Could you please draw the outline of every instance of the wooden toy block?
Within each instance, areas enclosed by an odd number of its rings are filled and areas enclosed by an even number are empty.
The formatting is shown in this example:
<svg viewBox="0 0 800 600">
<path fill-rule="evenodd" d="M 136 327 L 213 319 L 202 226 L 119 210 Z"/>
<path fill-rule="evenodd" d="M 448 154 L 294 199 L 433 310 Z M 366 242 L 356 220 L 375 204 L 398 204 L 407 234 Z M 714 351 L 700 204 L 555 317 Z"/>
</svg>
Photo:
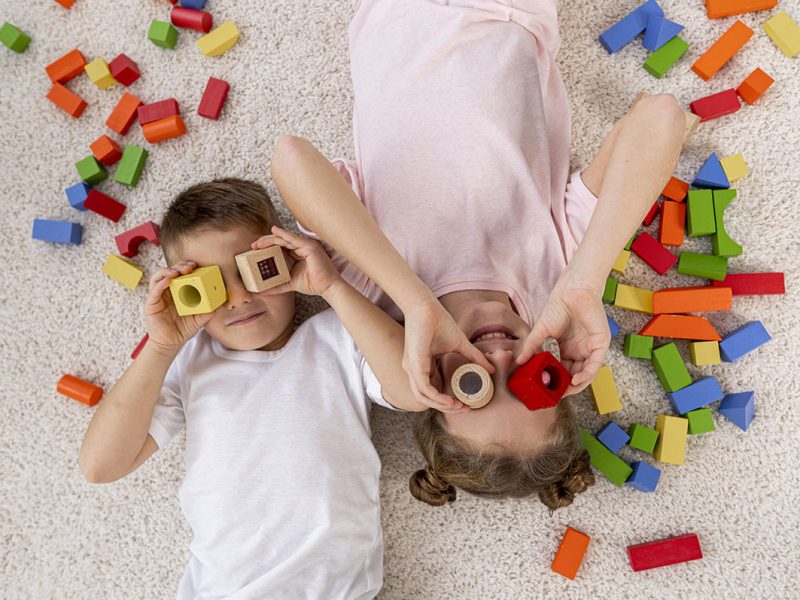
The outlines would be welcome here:
<svg viewBox="0 0 800 600">
<path fill-rule="evenodd" d="M 643 68 L 652 76 L 661 79 L 669 70 L 688 50 L 688 43 L 678 36 L 675 36 L 660 48 L 648 56 L 643 64 Z"/>
<path fill-rule="evenodd" d="M 704 433 L 713 432 L 715 429 L 713 418 L 710 408 L 707 407 L 694 410 L 687 413 L 686 417 L 689 423 L 688 426 L 688 435 L 696 435 Z"/>
<path fill-rule="evenodd" d="M 63 7 L 67 9 L 70 9 L 74 3 L 75 0 L 54 0 Z"/>
<path fill-rule="evenodd" d="M 610 55 L 617 52 L 633 40 L 646 29 L 650 14 L 655 14 L 663 17 L 663 11 L 655 0 L 648 0 L 602 33 L 599 37 L 600 42 Z"/>
<path fill-rule="evenodd" d="M 736 112 L 741 108 L 741 103 L 738 95 L 735 89 L 729 89 L 701 98 L 690 103 L 690 110 L 699 116 L 702 122 L 718 118 L 722 116 Z"/>
<path fill-rule="evenodd" d="M 613 306 L 629 310 L 648 314 L 652 314 L 653 310 L 653 291 L 623 284 L 618 284 L 615 298 Z"/>
<path fill-rule="evenodd" d="M 711 376 L 707 376 L 679 390 L 669 393 L 668 396 L 674 408 L 678 414 L 684 415 L 689 412 L 706 406 L 722 399 L 724 395 L 720 386 L 716 378 Z"/>
<path fill-rule="evenodd" d="M 94 156 L 89 156 L 77 162 L 75 166 L 79 176 L 84 182 L 91 185 L 95 185 L 103 181 L 108 177 L 108 173 L 102 164 L 100 164 Z"/>
<path fill-rule="evenodd" d="M 102 164 L 106 166 L 112 166 L 122 158 L 122 152 L 118 144 L 112 139 L 105 135 L 103 135 L 90 144 L 90 148 L 95 158 Z"/>
<path fill-rule="evenodd" d="M 702 80 L 707 81 L 723 67 L 745 44 L 753 35 L 753 31 L 741 21 L 737 19 L 730 27 L 694 64 L 691 68 Z"/>
<path fill-rule="evenodd" d="M 697 535 L 692 533 L 667 539 L 628 546 L 627 550 L 631 566 L 634 572 L 701 559 L 703 555 Z"/>
<path fill-rule="evenodd" d="M 629 432 L 630 437 L 629 446 L 636 449 L 652 454 L 656 445 L 659 436 L 659 432 L 640 424 L 634 424 L 629 428 Z"/>
<path fill-rule="evenodd" d="M 614 265 L 612 267 L 612 271 L 620 274 L 624 273 L 628 263 L 630 255 L 630 251 L 622 250 L 615 261 Z"/>
<path fill-rule="evenodd" d="M 551 570 L 571 580 L 574 580 L 582 562 L 590 541 L 590 537 L 585 534 L 568 526 L 551 565 Z"/>
<path fill-rule="evenodd" d="M 112 77 L 117 81 L 126 87 L 130 86 L 133 83 L 140 77 L 140 71 L 136 62 L 122 52 L 109 63 L 109 67 Z"/>
<path fill-rule="evenodd" d="M 650 51 L 656 51 L 669 41 L 679 34 L 684 28 L 683 26 L 659 15 L 655 13 L 650 13 L 648 17 L 647 23 L 642 42 L 643 46 Z"/>
<path fill-rule="evenodd" d="M 600 369 L 590 385 L 590 390 L 599 414 L 603 415 L 620 410 L 622 406 L 615 382 L 609 365 L 603 365 Z"/>
<path fill-rule="evenodd" d="M 683 464 L 685 460 L 685 453 L 688 430 L 688 421 L 686 418 L 663 415 L 658 415 L 656 422 L 656 429 L 660 434 L 653 453 L 654 458 L 658 461 L 673 464 Z"/>
<path fill-rule="evenodd" d="M 613 338 L 620 333 L 621 329 L 620 327 L 614 320 L 610 315 L 607 315 L 607 319 L 611 336 Z"/>
<path fill-rule="evenodd" d="M 208 81 L 199 106 L 197 112 L 199 115 L 212 120 L 218 120 L 219 117 L 228 95 L 230 87 L 226 81 L 212 77 L 210 77 Z"/>
<path fill-rule="evenodd" d="M 696 341 L 689 344 L 690 349 L 691 361 L 695 366 L 703 366 L 720 364 L 721 360 L 720 356 L 719 345 L 718 341 Z"/>
<path fill-rule="evenodd" d="M 144 347 L 146 343 L 149 338 L 149 334 L 147 332 L 137 345 L 130 355 L 131 359 L 135 360 L 141 351 Z"/>
<path fill-rule="evenodd" d="M 139 180 L 148 156 L 148 152 L 144 148 L 133 145 L 127 145 L 123 153 L 120 161 L 115 173 L 115 181 L 131 187 L 137 186 Z"/>
<path fill-rule="evenodd" d="M 126 91 L 106 121 L 106 125 L 113 130 L 125 136 L 136 118 L 138 106 L 142 103 L 140 99 Z"/>
<path fill-rule="evenodd" d="M 725 210 L 736 196 L 737 192 L 733 189 L 713 190 L 713 200 L 716 230 L 712 237 L 712 253 L 716 256 L 722 256 L 727 257 L 740 255 L 743 250 L 741 246 L 732 240 L 727 233 L 724 225 L 723 216 Z"/>
<path fill-rule="evenodd" d="M 720 340 L 721 338 L 712 325 L 705 317 L 688 315 L 660 314 L 655 316 L 640 330 L 639 335 L 677 339 L 698 340 Z"/>
<path fill-rule="evenodd" d="M 662 386 L 666 392 L 671 393 L 691 385 L 692 381 L 675 343 L 669 343 L 653 350 L 652 355 L 652 364 L 656 372 L 658 378 Z"/>
<path fill-rule="evenodd" d="M 80 182 L 68 188 L 65 191 L 68 201 L 72 207 L 83 212 L 87 210 L 83 205 L 84 202 L 89 192 L 93 188 L 84 182 Z"/>
<path fill-rule="evenodd" d="M 729 420 L 745 432 L 748 429 L 755 416 L 754 411 L 754 392 L 750 391 L 730 394 L 727 394 L 718 408 L 718 411 Z"/>
<path fill-rule="evenodd" d="M 234 46 L 239 37 L 239 32 L 235 25 L 232 21 L 227 21 L 215 29 L 199 39 L 196 43 L 202 53 L 207 56 L 219 56 Z"/>
<path fill-rule="evenodd" d="M 631 437 L 620 427 L 615 422 L 611 421 L 598 432 L 596 439 L 608 448 L 612 452 L 616 454 L 627 444 Z"/>
<path fill-rule="evenodd" d="M 728 181 L 731 183 L 748 175 L 749 171 L 747 164 L 742 153 L 738 153 L 738 154 L 722 158 L 720 162 Z"/>
<path fill-rule="evenodd" d="M 661 470 L 640 460 L 631 464 L 633 471 L 625 483 L 633 488 L 643 492 L 655 492 L 661 475 Z"/>
<path fill-rule="evenodd" d="M 82 73 L 87 63 L 86 59 L 78 49 L 74 49 L 45 67 L 46 72 L 48 76 L 53 83 L 65 83 Z"/>
<path fill-rule="evenodd" d="M 186 131 L 186 127 L 180 115 L 172 115 L 172 116 L 152 122 L 146 124 L 142 126 L 143 137 L 150 143 L 157 143 L 183 135 Z"/>
<path fill-rule="evenodd" d="M 103 58 L 98 58 L 88 64 L 83 68 L 91 81 L 99 88 L 103 90 L 110 88 L 117 83 L 111 73 L 108 63 Z"/>
<path fill-rule="evenodd" d="M 713 190 L 709 189 L 693 189 L 688 193 L 687 208 L 687 228 L 689 237 L 695 237 L 715 234 L 716 230 L 713 197 Z"/>
<path fill-rule="evenodd" d="M 637 358 L 650 360 L 652 357 L 652 353 L 654 338 L 650 336 L 646 336 L 635 334 L 626 334 L 624 340 L 623 352 L 625 356 L 632 358 Z"/>
<path fill-rule="evenodd" d="M 755 320 L 748 322 L 727 335 L 723 339 L 719 344 L 721 357 L 724 362 L 733 362 L 755 350 L 772 339 L 767 332 L 763 325 L 760 321 Z"/>
<path fill-rule="evenodd" d="M 779 272 L 767 272 L 763 273 L 753 273 L 727 274 L 722 281 L 712 281 L 712 286 L 730 287 L 734 296 L 741 295 L 754 295 L 785 294 L 785 289 L 784 274 Z"/>
<path fill-rule="evenodd" d="M 673 313 L 682 313 L 712 311 L 726 311 L 732 309 L 732 296 L 730 288 L 709 286 L 700 286 L 696 287 L 687 287 L 667 288 L 655 291 L 653 297 L 654 314 Z"/>
<path fill-rule="evenodd" d="M 103 268 L 103 272 L 110 277 L 121 284 L 130 289 L 135 289 L 143 275 L 143 271 L 129 262 L 112 254 L 108 258 Z"/>
<path fill-rule="evenodd" d="M 48 99 L 65 112 L 75 118 L 80 118 L 87 105 L 86 101 L 60 83 L 54 83 L 47 96 Z"/>
<path fill-rule="evenodd" d="M 125 205 L 95 189 L 90 190 L 84 203 L 84 207 L 117 223 L 121 218 L 126 209 Z"/>
<path fill-rule="evenodd" d="M 606 281 L 603 292 L 602 299 L 603 303 L 608 304 L 613 304 L 616 294 L 617 284 L 618 283 L 616 279 L 609 276 Z"/>
<path fill-rule="evenodd" d="M 451 387 L 456 398 L 466 405 L 473 409 L 479 409 L 489 403 L 493 396 L 494 388 L 491 378 L 486 370 L 479 365 L 473 363 L 469 363 L 460 366 L 453 374 L 451 381 Z"/>
<path fill-rule="evenodd" d="M 203 10 L 206 4 L 206 0 L 181 0 L 180 3 L 181 6 L 198 10 Z"/>
<path fill-rule="evenodd" d="M 671 246 L 682 246 L 684 239 L 684 231 L 686 219 L 686 204 L 665 200 L 662 204 L 662 211 L 659 232 L 659 239 L 661 244 Z"/>
<path fill-rule="evenodd" d="M 57 392 L 89 406 L 95 406 L 100 400 L 103 394 L 103 388 L 72 375 L 68 374 L 64 374 L 59 380 L 57 384 Z"/>
<path fill-rule="evenodd" d="M 683 181 L 673 176 L 672 176 L 665 187 L 661 194 L 672 201 L 681 202 L 686 198 L 689 190 L 689 183 Z"/>
<path fill-rule="evenodd" d="M 774 83 L 774 79 L 766 73 L 761 68 L 756 68 L 739 86 L 736 90 L 740 97 L 746 102 L 751 105 Z"/>
<path fill-rule="evenodd" d="M 549 352 L 545 351 L 536 354 L 527 362 L 514 370 L 507 383 L 509 390 L 530 410 L 537 410 L 557 406 L 571 381 L 571 373 Z"/>
<path fill-rule="evenodd" d="M 82 237 L 82 225 L 70 222 L 55 220 L 34 219 L 32 234 L 32 239 L 59 243 L 80 244 Z"/>
<path fill-rule="evenodd" d="M 208 33 L 212 29 L 213 18 L 211 13 L 200 10 L 193 9 L 180 6 L 174 6 L 170 14 L 171 23 L 177 27 L 186 28 Z"/>
<path fill-rule="evenodd" d="M 583 428 L 579 426 L 582 444 L 589 454 L 592 466 L 602 473 L 616 486 L 622 486 L 632 471 L 631 467 L 615 454 L 610 451 Z"/>
<path fill-rule="evenodd" d="M 678 262 L 678 258 L 647 232 L 643 230 L 631 246 L 631 250 L 659 274 L 663 275 L 674 265 Z"/>
<path fill-rule="evenodd" d="M 132 257 L 137 255 L 139 247 L 144 241 L 148 241 L 156 245 L 160 245 L 159 234 L 159 226 L 152 221 L 148 221 L 115 237 L 115 241 L 121 255 L 127 257 Z"/>
<path fill-rule="evenodd" d="M 630 250 L 630 248 L 632 244 L 636 237 L 636 236 L 635 232 L 629 239 L 625 246 L 624 250 Z"/>
<path fill-rule="evenodd" d="M 727 257 L 710 255 L 690 252 L 682 252 L 679 257 L 677 272 L 680 274 L 716 280 L 724 280 L 727 272 Z"/>
<path fill-rule="evenodd" d="M 143 104 L 138 107 L 137 112 L 138 120 L 140 125 L 144 125 L 156 121 L 175 115 L 179 115 L 179 107 L 176 98 L 171 98 L 148 104 Z"/>
<path fill-rule="evenodd" d="M 658 200 L 656 200 L 642 221 L 642 225 L 646 227 L 650 226 L 654 220 L 660 210 L 660 206 Z"/>
<path fill-rule="evenodd" d="M 150 41 L 161 48 L 170 49 L 174 49 L 177 42 L 178 32 L 176 28 L 171 24 L 167 22 L 158 20 L 153 20 L 150 25 L 147 36 Z"/>
<path fill-rule="evenodd" d="M 196 269 L 189 274 L 173 278 L 170 283 L 170 289 L 178 316 L 186 316 L 194 314 L 203 314 L 212 312 L 227 302 L 227 295 L 220 269 L 216 264 Z"/>
<path fill-rule="evenodd" d="M 268 248 L 253 250 L 236 255 L 235 260 L 245 287 L 249 292 L 258 293 L 270 289 L 291 280 L 291 276 L 285 253 L 280 246 L 272 246 Z"/>
<path fill-rule="evenodd" d="M 777 0 L 706 0 L 706 4 L 707 14 L 710 19 L 714 19 L 746 13 L 766 10 L 775 7 Z"/>
<path fill-rule="evenodd" d="M 775 14 L 761 26 L 779 49 L 787 56 L 791 58 L 795 57 L 800 51 L 800 28 L 794 21 L 789 14 L 782 10 Z"/>
<path fill-rule="evenodd" d="M 5 22 L 0 29 L 0 43 L 1 43 L 11 50 L 17 53 L 21 53 L 25 51 L 30 44 L 31 38 L 27 34 L 9 22 Z"/>
<path fill-rule="evenodd" d="M 730 187 L 730 183 L 727 177 L 720 161 L 714 152 L 709 157 L 703 164 L 691 185 L 695 187 L 717 189 L 726 189 Z"/>
</svg>

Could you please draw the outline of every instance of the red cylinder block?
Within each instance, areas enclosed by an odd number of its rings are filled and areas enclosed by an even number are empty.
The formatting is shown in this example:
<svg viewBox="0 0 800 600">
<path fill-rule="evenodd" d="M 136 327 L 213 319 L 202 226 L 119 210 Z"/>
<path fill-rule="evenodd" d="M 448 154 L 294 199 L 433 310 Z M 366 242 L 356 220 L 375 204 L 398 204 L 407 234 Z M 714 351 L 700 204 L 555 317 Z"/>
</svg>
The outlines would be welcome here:
<svg viewBox="0 0 800 600">
<path fill-rule="evenodd" d="M 172 25 L 179 27 L 197 30 L 206 33 L 211 30 L 213 19 L 211 13 L 179 6 L 174 6 L 170 13 Z"/>
<path fill-rule="evenodd" d="M 97 404 L 103 395 L 103 389 L 100 387 L 69 374 L 66 374 L 62 376 L 57 385 L 58 392 L 76 400 L 89 406 L 93 406 Z"/>
</svg>

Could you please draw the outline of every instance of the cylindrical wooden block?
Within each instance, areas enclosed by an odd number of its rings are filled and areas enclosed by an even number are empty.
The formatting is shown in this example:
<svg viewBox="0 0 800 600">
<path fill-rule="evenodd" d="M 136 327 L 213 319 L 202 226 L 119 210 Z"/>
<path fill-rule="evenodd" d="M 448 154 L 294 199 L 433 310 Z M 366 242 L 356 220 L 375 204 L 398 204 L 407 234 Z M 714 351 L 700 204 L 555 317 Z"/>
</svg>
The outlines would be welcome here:
<svg viewBox="0 0 800 600">
<path fill-rule="evenodd" d="M 66 374 L 62 376 L 57 385 L 57 391 L 73 399 L 89 406 L 93 406 L 97 404 L 103 395 L 103 389 L 100 387 L 69 374 Z"/>
<path fill-rule="evenodd" d="M 213 21 L 211 13 L 203 11 L 179 6 L 175 6 L 171 12 L 171 20 L 172 24 L 178 27 L 187 28 L 207 33 L 211 30 Z"/>
<path fill-rule="evenodd" d="M 458 368 L 454 373 L 451 379 L 451 386 L 455 395 L 461 402 L 474 409 L 482 408 L 492 399 L 494 390 L 491 378 L 486 370 L 479 365 L 472 363 L 468 363 Z"/>
</svg>

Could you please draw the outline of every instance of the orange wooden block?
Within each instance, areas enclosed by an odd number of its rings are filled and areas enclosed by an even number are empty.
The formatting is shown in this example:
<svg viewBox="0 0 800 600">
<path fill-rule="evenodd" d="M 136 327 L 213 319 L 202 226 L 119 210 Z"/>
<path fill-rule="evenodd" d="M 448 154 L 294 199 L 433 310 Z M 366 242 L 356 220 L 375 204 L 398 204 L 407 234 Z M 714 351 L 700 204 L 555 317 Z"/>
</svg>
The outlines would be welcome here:
<svg viewBox="0 0 800 600">
<path fill-rule="evenodd" d="M 683 181 L 673 176 L 670 179 L 661 194 L 670 199 L 677 202 L 682 202 L 687 196 L 689 188 L 689 183 Z"/>
<path fill-rule="evenodd" d="M 770 9 L 776 6 L 778 0 L 706 0 L 707 16 L 711 19 L 721 18 L 746 13 Z"/>
<path fill-rule="evenodd" d="M 639 334 L 654 337 L 708 341 L 720 341 L 721 338 L 712 325 L 706 318 L 700 316 L 661 314 L 654 317 L 640 330 Z"/>
<path fill-rule="evenodd" d="M 568 526 L 551 566 L 551 570 L 573 581 L 581 564 L 591 538 L 585 534 Z"/>
<path fill-rule="evenodd" d="M 774 79 L 766 73 L 761 68 L 756 68 L 740 85 L 737 89 L 737 92 L 744 101 L 751 105 L 774 83 Z"/>
<path fill-rule="evenodd" d="M 72 79 L 83 72 L 87 62 L 85 58 L 77 48 L 73 50 L 45 67 L 46 72 L 52 82 L 64 83 Z"/>
<path fill-rule="evenodd" d="M 725 33 L 697 60 L 691 68 L 702 80 L 707 81 L 725 65 L 744 45 L 753 35 L 753 30 L 737 19 Z"/>
<path fill-rule="evenodd" d="M 57 391 L 75 400 L 90 406 L 97 405 L 103 394 L 103 388 L 69 374 L 66 374 L 62 376 L 57 385 Z"/>
<path fill-rule="evenodd" d="M 695 286 L 691 287 L 684 287 L 668 288 L 655 291 L 653 297 L 654 314 L 671 313 L 682 313 L 712 311 L 724 311 L 732 309 L 732 289 L 728 287 L 702 286 Z"/>
<path fill-rule="evenodd" d="M 73 5 L 75 0 L 55 0 L 56 2 L 62 6 L 67 9 L 70 9 L 72 5 Z"/>
<path fill-rule="evenodd" d="M 113 130 L 122 135 L 126 134 L 136 118 L 138 107 L 143 103 L 140 99 L 127 92 L 123 95 L 107 120 L 106 125 Z"/>
<path fill-rule="evenodd" d="M 56 82 L 48 93 L 47 98 L 67 113 L 76 118 L 79 118 L 87 105 L 86 101 L 60 83 Z"/>
<path fill-rule="evenodd" d="M 168 117 L 142 125 L 142 131 L 146 140 L 151 143 L 155 143 L 183 135 L 186 131 L 185 124 L 179 115 L 172 115 Z"/>
<path fill-rule="evenodd" d="M 97 160 L 104 165 L 110 166 L 119 161 L 122 156 L 122 152 L 118 144 L 112 139 L 104 135 L 99 138 L 90 144 L 90 149 Z"/>
<path fill-rule="evenodd" d="M 673 201 L 665 200 L 662 204 L 662 211 L 660 224 L 659 237 L 662 244 L 672 246 L 682 246 L 684 239 L 684 231 L 686 216 L 686 204 Z"/>
</svg>

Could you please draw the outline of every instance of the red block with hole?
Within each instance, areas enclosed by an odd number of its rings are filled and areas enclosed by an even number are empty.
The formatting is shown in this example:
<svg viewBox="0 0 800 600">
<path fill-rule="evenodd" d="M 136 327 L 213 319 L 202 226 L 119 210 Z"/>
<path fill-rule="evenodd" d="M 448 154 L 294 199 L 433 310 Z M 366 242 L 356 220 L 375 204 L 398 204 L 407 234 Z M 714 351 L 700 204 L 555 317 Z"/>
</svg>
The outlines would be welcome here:
<svg viewBox="0 0 800 600">
<path fill-rule="evenodd" d="M 534 355 L 527 363 L 518 367 L 508 380 L 508 386 L 512 393 L 530 410 L 537 410 L 557 406 L 570 383 L 571 377 L 569 371 L 549 352 L 545 351 Z"/>
<path fill-rule="evenodd" d="M 159 236 L 159 226 L 151 221 L 147 222 L 121 234 L 114 237 L 119 251 L 122 256 L 129 257 L 137 256 L 139 246 L 142 242 L 147 241 L 160 246 Z"/>
</svg>

